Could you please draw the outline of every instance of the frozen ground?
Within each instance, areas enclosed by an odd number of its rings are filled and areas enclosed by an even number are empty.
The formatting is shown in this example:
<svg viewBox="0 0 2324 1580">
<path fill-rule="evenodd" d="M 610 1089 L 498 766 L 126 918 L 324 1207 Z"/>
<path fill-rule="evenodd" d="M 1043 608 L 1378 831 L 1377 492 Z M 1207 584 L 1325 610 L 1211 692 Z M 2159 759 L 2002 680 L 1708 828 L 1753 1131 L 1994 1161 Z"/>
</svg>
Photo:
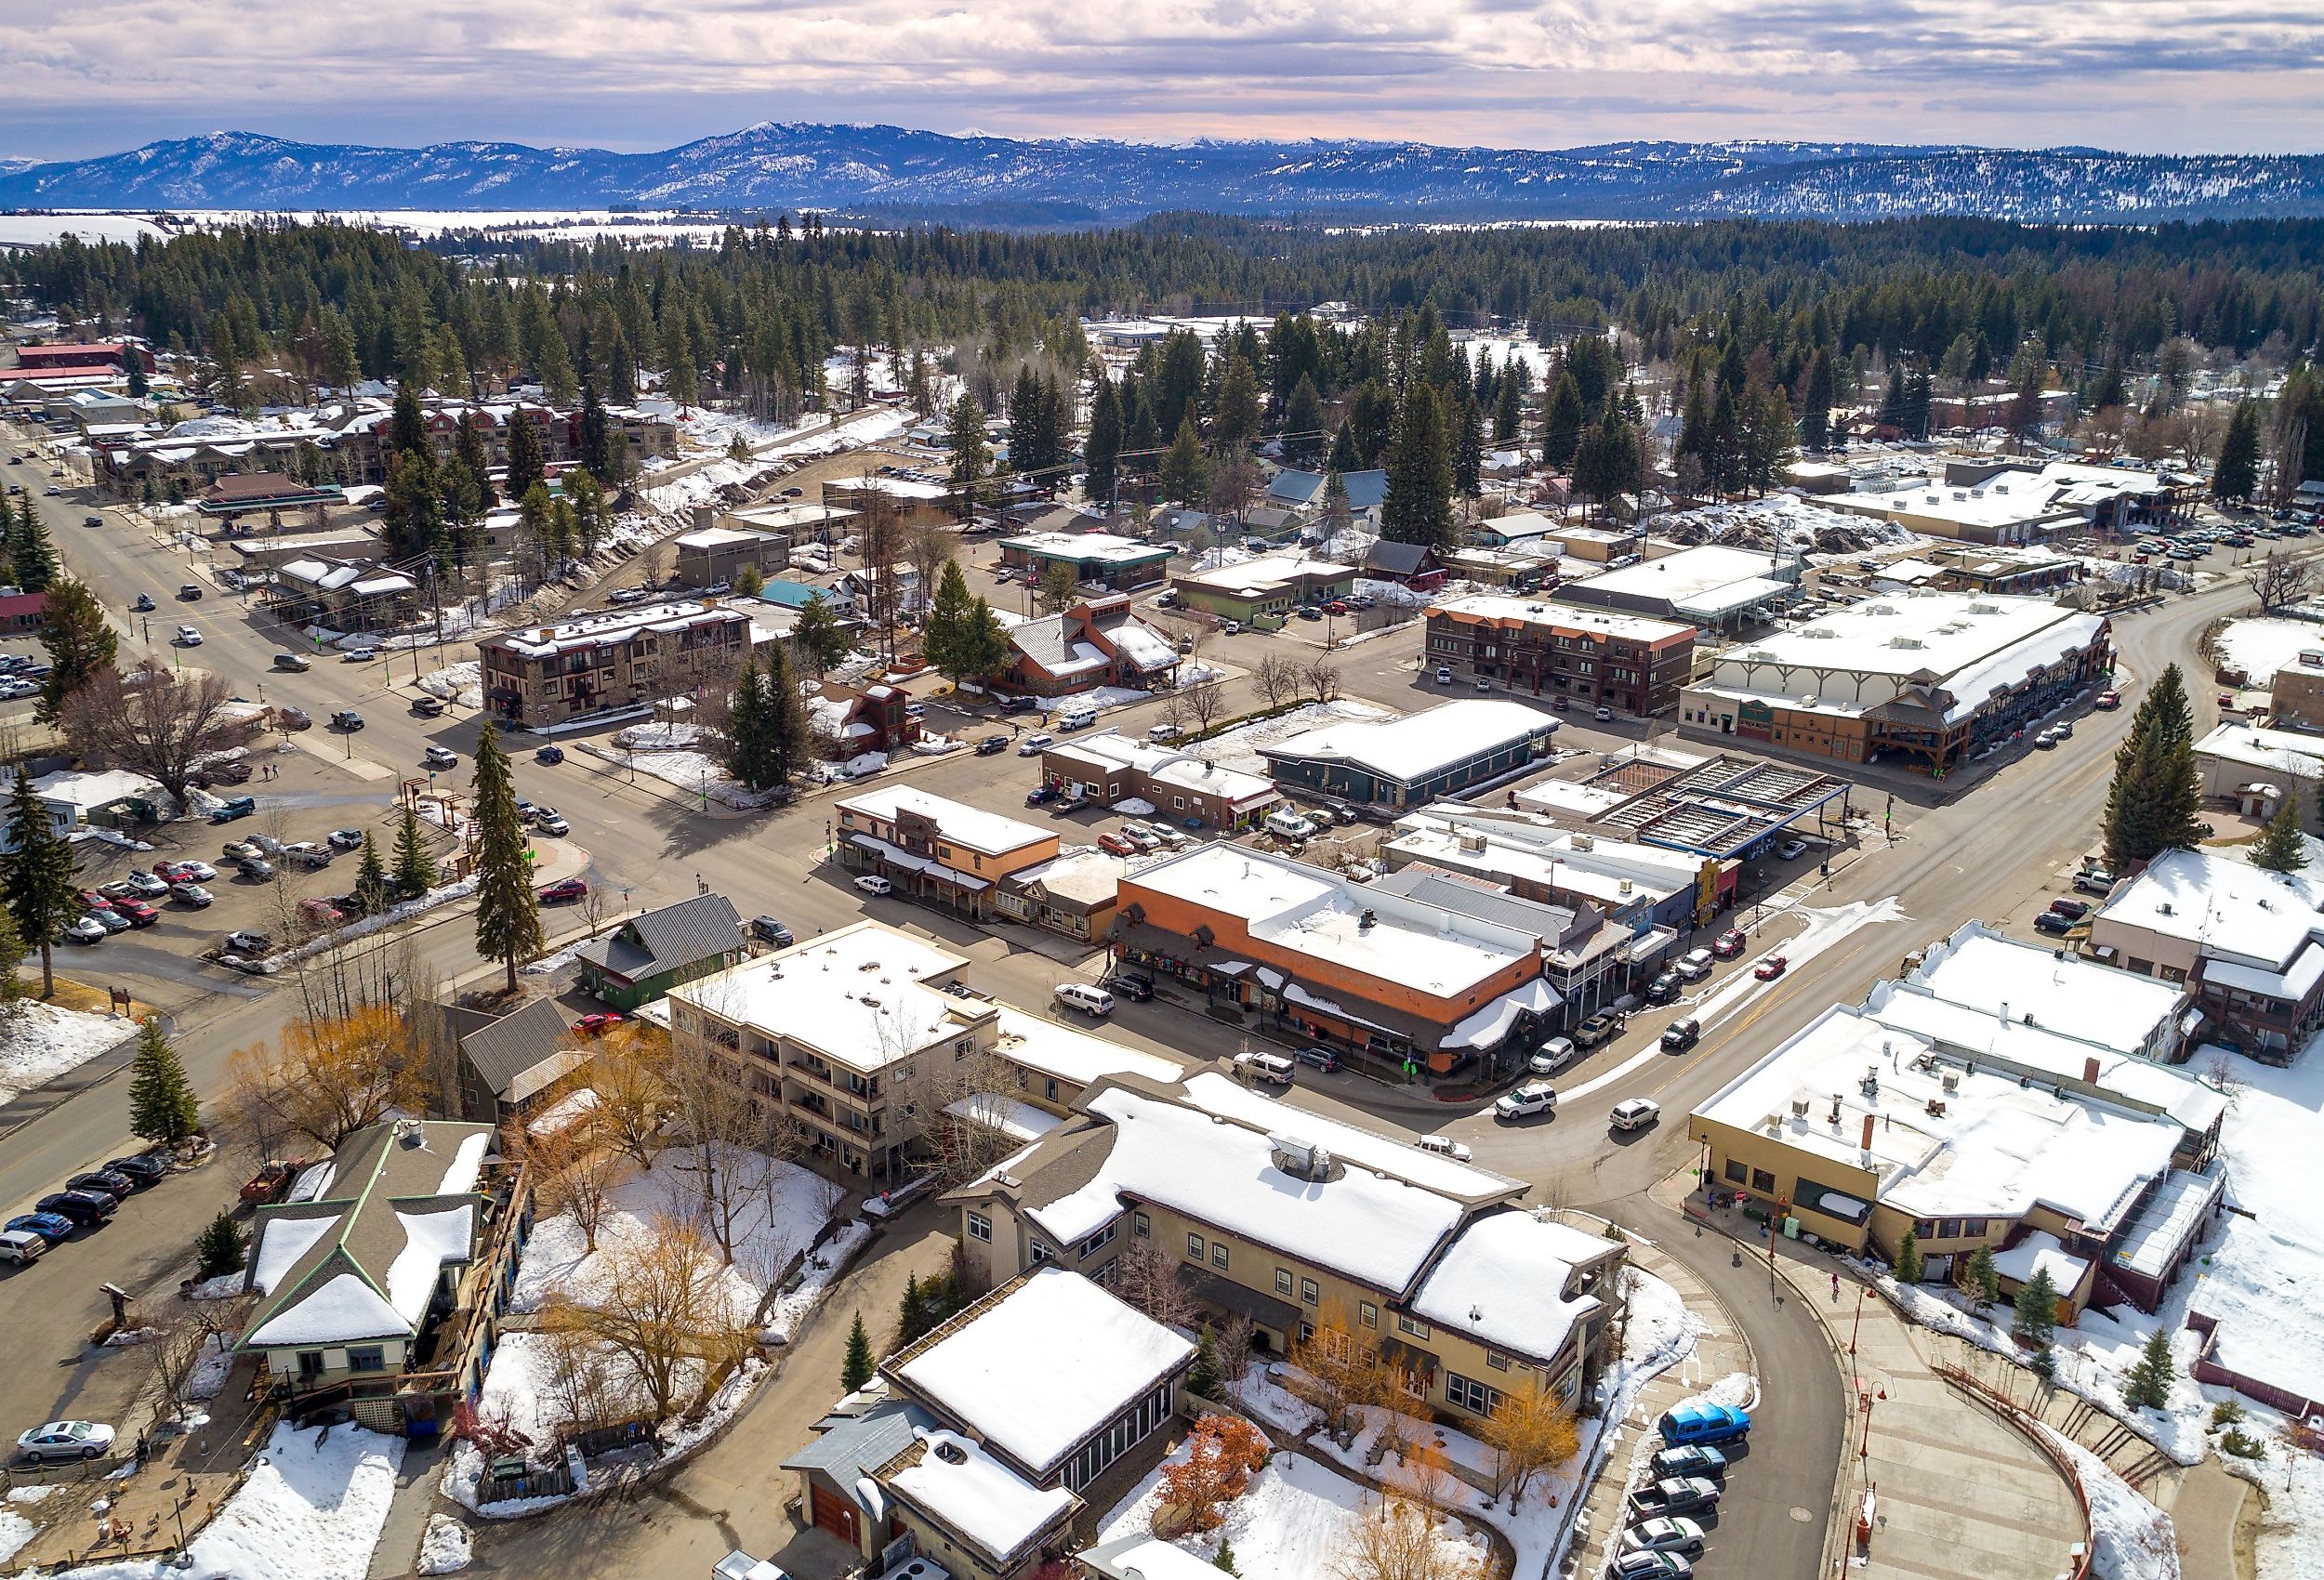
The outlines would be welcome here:
<svg viewBox="0 0 2324 1580">
<path fill-rule="evenodd" d="M 136 1027 L 125 1020 L 26 999 L 0 1007 L 0 1103 L 59 1076 L 135 1034 Z"/>
<path fill-rule="evenodd" d="M 2324 624 L 2279 618 L 2249 618 L 2229 621 L 2216 639 L 2217 653 L 2223 665 L 2242 670 L 2250 686 L 2265 688 L 2276 671 L 2295 663 L 2303 649 L 2324 649 Z"/>
<path fill-rule="evenodd" d="M 1259 748 L 1282 742 L 1307 730 L 1342 721 L 1375 721 L 1395 717 L 1391 710 L 1367 703 L 1344 698 L 1329 703 L 1305 704 L 1275 718 L 1236 727 L 1190 747 L 1191 752 L 1223 768 L 1264 775 L 1268 769 Z"/>
<path fill-rule="evenodd" d="M 191 1566 L 181 1570 L 158 1561 L 113 1563 L 71 1570 L 66 1580 L 363 1580 L 386 1519 L 404 1448 L 403 1441 L 347 1425 L 310 1431 L 278 1425 L 259 1462 L 216 1519 L 191 1543 Z"/>
</svg>

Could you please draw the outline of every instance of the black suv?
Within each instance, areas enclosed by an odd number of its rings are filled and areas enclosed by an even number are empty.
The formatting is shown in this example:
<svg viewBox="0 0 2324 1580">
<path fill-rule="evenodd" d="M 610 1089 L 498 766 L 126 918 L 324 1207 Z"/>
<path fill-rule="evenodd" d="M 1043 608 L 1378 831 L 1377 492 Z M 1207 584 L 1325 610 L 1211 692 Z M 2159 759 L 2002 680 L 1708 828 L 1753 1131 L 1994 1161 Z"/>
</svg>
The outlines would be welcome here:
<svg viewBox="0 0 2324 1580">
<path fill-rule="evenodd" d="M 119 1201 L 134 1192 L 137 1183 L 130 1176 L 109 1169 L 99 1169 L 73 1176 L 65 1182 L 68 1190 L 108 1195 Z"/>
<path fill-rule="evenodd" d="M 1671 1022 L 1661 1034 L 1660 1046 L 1665 1052 L 1683 1052 L 1693 1047 L 1700 1038 L 1700 1024 L 1698 1019 L 1688 1017 Z"/>
<path fill-rule="evenodd" d="M 1664 971 L 1656 977 L 1644 991 L 1644 997 L 1648 1003 L 1659 1005 L 1670 1002 L 1679 996 L 1684 985 L 1682 979 L 1673 971 Z"/>
<path fill-rule="evenodd" d="M 127 1177 L 139 1189 L 157 1183 L 168 1175 L 169 1169 L 166 1160 L 151 1153 L 109 1160 L 103 1166 L 106 1171 Z"/>
<path fill-rule="evenodd" d="M 117 1203 L 110 1195 L 74 1191 L 66 1191 L 44 1197 L 34 1205 L 37 1211 L 57 1214 L 85 1227 L 101 1222 L 113 1215 Z"/>
<path fill-rule="evenodd" d="M 1137 1002 L 1143 1002 L 1153 999 L 1155 993 L 1154 983 L 1146 978 L 1124 974 L 1108 977 L 1100 985 L 1107 990 Z"/>
</svg>

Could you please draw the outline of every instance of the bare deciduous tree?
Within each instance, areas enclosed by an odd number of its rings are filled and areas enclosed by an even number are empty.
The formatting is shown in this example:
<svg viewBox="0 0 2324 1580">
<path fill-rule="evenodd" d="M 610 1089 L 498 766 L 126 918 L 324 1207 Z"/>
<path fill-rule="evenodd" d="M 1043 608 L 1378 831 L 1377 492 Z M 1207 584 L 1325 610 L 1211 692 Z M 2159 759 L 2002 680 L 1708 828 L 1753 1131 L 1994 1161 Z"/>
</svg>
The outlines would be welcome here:
<svg viewBox="0 0 2324 1580">
<path fill-rule="evenodd" d="M 1230 1397 L 1239 1398 L 1253 1358 L 1256 1327 L 1253 1319 L 1246 1313 L 1236 1312 L 1215 1331 L 1214 1350 L 1224 1389 Z"/>
<path fill-rule="evenodd" d="M 393 1111 L 426 1102 L 425 1072 L 413 1054 L 401 1017 L 387 1004 L 358 1005 L 346 1015 L 296 1020 L 288 1024 L 274 1044 L 259 1043 L 235 1051 L 229 1064 L 230 1086 L 220 1108 L 231 1128 L 250 1136 L 301 1137 L 335 1150 L 348 1136 L 388 1116 Z"/>
<path fill-rule="evenodd" d="M 714 1245 L 689 1224 L 665 1220 L 649 1234 L 620 1243 L 607 1251 L 607 1273 L 590 1305 L 560 1296 L 544 1308 L 539 1324 L 545 1332 L 582 1334 L 607 1346 L 619 1357 L 654 1416 L 665 1418 L 693 1401 L 680 1397 L 694 1378 L 716 1379 L 748 1350 L 752 1334 L 731 1309 L 722 1260 Z"/>
<path fill-rule="evenodd" d="M 2246 580 L 2257 597 L 2262 610 L 2272 611 L 2297 602 L 2308 592 L 2313 582 L 2314 569 L 2309 561 L 2291 558 L 2278 551 L 2272 551 L 2261 560 L 2246 566 Z"/>
<path fill-rule="evenodd" d="M 658 1029 L 638 1022 L 627 1022 L 610 1029 L 598 1039 L 590 1073 L 590 1083 L 600 1097 L 595 1117 L 607 1142 L 648 1170 L 652 1167 L 660 1131 L 672 1105 L 667 1039 Z"/>
<path fill-rule="evenodd" d="M 1522 1387 L 1505 1395 L 1482 1429 L 1483 1440 L 1496 1451 L 1498 1477 L 1512 1509 L 1522 1503 L 1533 1481 L 1544 1469 L 1571 1458 L 1579 1447 L 1575 1415 L 1553 1391 Z"/>
<path fill-rule="evenodd" d="M 622 1155 L 599 1135 L 586 1118 L 545 1133 L 523 1132 L 523 1147 L 535 1172 L 535 1192 L 538 1211 L 545 1216 L 569 1216 L 583 1231 L 586 1250 L 595 1252 L 599 1234 L 611 1207 L 611 1190 L 622 1172 Z"/>
<path fill-rule="evenodd" d="M 1419 1501 L 1393 1494 L 1384 1500 L 1377 1516 L 1361 1510 L 1349 1513 L 1340 1545 L 1329 1562 L 1337 1580 L 1483 1580 L 1486 1569 L 1473 1550 L 1439 1537 L 1436 1517 Z"/>
<path fill-rule="evenodd" d="M 1273 653 L 1264 656 L 1251 673 L 1253 684 L 1263 704 L 1271 708 L 1294 701 L 1304 693 L 1308 681 L 1301 664 L 1287 655 Z"/>
<path fill-rule="evenodd" d="M 109 764 L 150 776 L 182 806 L 186 791 L 205 760 L 247 744 L 257 735 L 256 718 L 235 706 L 227 680 L 216 674 L 189 674 L 150 658 L 127 673 L 100 669 L 65 698 L 59 723 L 76 754 L 91 764 Z"/>
<path fill-rule="evenodd" d="M 1193 721 L 1195 733 L 1207 732 L 1224 714 L 1226 699 L 1223 682 L 1205 679 L 1173 693 L 1174 698 L 1183 698 L 1187 717 Z"/>
<path fill-rule="evenodd" d="M 901 1067 L 912 1071 L 910 1078 L 898 1080 L 899 1093 L 911 1108 L 944 1189 L 971 1179 L 1019 1149 L 1023 1143 L 1003 1128 L 1017 1099 L 1015 1068 L 992 1050 L 974 1047 L 964 1053 L 940 1047 L 925 1050 Z"/>
<path fill-rule="evenodd" d="M 1160 1324 L 1183 1327 L 1191 1324 L 1199 1306 L 1182 1273 L 1179 1259 L 1153 1238 L 1133 1238 L 1116 1259 L 1117 1287 L 1123 1298 Z"/>
<path fill-rule="evenodd" d="M 1340 673 L 1338 667 L 1320 655 L 1304 665 L 1302 672 L 1303 682 L 1314 702 L 1321 704 L 1335 700 L 1340 693 Z"/>
</svg>

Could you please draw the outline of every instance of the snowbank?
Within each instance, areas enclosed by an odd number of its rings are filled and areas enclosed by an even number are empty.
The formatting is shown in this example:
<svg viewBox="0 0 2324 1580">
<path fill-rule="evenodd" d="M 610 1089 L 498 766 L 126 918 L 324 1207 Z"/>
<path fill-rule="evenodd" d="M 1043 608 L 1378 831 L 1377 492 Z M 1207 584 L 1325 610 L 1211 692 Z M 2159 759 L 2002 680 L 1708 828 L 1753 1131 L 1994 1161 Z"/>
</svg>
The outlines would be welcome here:
<svg viewBox="0 0 2324 1580">
<path fill-rule="evenodd" d="M 2089 1503 L 2093 1528 L 2093 1574 L 2099 1580 L 2180 1580 L 2181 1571 L 2172 1519 L 2140 1494 L 2095 1455 L 2046 1426 L 2038 1428 L 2074 1464 Z"/>
<path fill-rule="evenodd" d="M 381 930 L 429 910 L 472 896 L 478 885 L 478 878 L 473 876 L 432 890 L 422 896 L 402 902 L 376 915 L 358 918 L 284 952 L 275 958 L 285 963 L 304 959 L 329 949 Z"/>
<path fill-rule="evenodd" d="M 796 1286 L 777 1297 L 767 1311 L 760 1336 L 767 1344 L 786 1344 L 873 1230 L 873 1223 L 859 1218 L 845 1224 L 806 1259 Z"/>
<path fill-rule="evenodd" d="M 2248 685 L 2264 689 L 2277 670 L 2296 663 L 2300 651 L 2324 649 L 2324 624 L 2279 618 L 2250 618 L 2228 621 L 2216 638 L 2216 649 L 2221 665 L 2243 671 Z"/>
<path fill-rule="evenodd" d="M 417 1555 L 416 1573 L 429 1576 L 452 1573 L 467 1569 L 471 1559 L 471 1538 L 467 1527 L 456 1520 L 442 1514 L 430 1515 Z"/>
<path fill-rule="evenodd" d="M 426 693 L 470 709 L 482 709 L 481 661 L 469 661 L 447 666 L 424 677 L 417 682 L 419 689 Z"/>
<path fill-rule="evenodd" d="M 21 1000 L 0 1007 L 0 1102 L 48 1082 L 136 1035 L 136 1026 L 125 1019 L 77 1010 L 34 1000 Z"/>
<path fill-rule="evenodd" d="M 1237 726 L 1186 748 L 1192 753 L 1222 768 L 1266 776 L 1268 767 L 1260 753 L 1261 746 L 1277 744 L 1302 731 L 1335 722 L 1375 721 L 1395 717 L 1391 709 L 1344 697 L 1334 702 L 1304 704 L 1274 718 Z"/>
<path fill-rule="evenodd" d="M 1874 546 L 1903 545 L 1920 541 L 1910 531 L 1875 519 L 1840 512 L 1790 494 L 1777 494 L 1755 500 L 1710 506 L 1655 517 L 1650 523 L 1653 533 L 1688 546 L 1717 542 L 1763 552 L 1783 550 L 1845 553 Z"/>
</svg>

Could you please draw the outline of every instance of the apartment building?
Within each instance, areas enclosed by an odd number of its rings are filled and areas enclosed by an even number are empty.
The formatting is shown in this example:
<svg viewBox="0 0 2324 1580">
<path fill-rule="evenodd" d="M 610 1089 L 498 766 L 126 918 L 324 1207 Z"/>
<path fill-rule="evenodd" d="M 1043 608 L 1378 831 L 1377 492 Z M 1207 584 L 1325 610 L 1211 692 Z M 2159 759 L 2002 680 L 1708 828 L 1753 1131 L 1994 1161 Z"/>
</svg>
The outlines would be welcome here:
<svg viewBox="0 0 2324 1580">
<path fill-rule="evenodd" d="M 486 706 L 495 717 L 514 727 L 536 727 L 564 722 L 731 679 L 752 649 L 751 621 L 740 611 L 703 601 L 680 600 L 588 614 L 554 625 L 527 627 L 486 638 L 478 646 Z"/>
<path fill-rule="evenodd" d="M 1008 876 L 1053 860 L 1062 852 L 1058 832 L 904 786 L 887 786 L 838 801 L 838 860 L 845 870 L 879 876 L 923 902 L 983 920 L 994 915 L 997 885 Z"/>
<path fill-rule="evenodd" d="M 1635 716 L 1657 715 L 1675 706 L 1693 672 L 1697 629 L 1693 625 L 1608 609 L 1482 594 L 1433 604 L 1426 612 L 1425 663 L 1445 667 L 1463 680 L 1479 679 L 1552 701 L 1552 705 L 1606 706 Z"/>
<path fill-rule="evenodd" d="M 1205 829 L 1229 831 L 1248 828 L 1284 800 L 1281 793 L 1269 779 L 1220 766 L 1168 745 L 1133 740 L 1111 730 L 1078 732 L 1042 749 L 1042 781 L 1110 808 L 1123 801 L 1143 801 L 1173 826 L 1196 819 Z"/>
</svg>

